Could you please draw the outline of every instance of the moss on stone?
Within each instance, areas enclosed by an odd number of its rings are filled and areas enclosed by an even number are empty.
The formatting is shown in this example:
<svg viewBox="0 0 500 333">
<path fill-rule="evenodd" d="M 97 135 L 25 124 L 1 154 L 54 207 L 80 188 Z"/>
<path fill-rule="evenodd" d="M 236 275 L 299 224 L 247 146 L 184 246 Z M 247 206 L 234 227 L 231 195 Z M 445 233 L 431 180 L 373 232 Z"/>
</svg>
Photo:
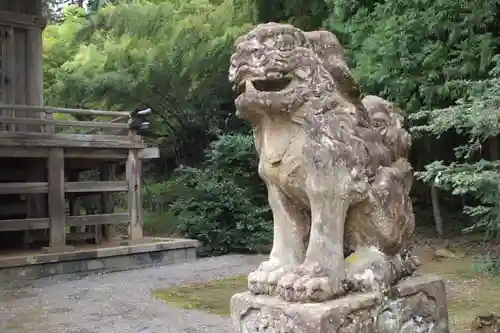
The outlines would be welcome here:
<svg viewBox="0 0 500 333">
<path fill-rule="evenodd" d="M 185 309 L 194 309 L 206 311 L 210 313 L 221 315 L 229 315 L 230 311 L 229 307 L 230 300 L 233 294 L 240 292 L 244 292 L 247 288 L 247 276 L 237 276 L 231 278 L 207 282 L 188 285 L 171 287 L 166 289 L 157 290 L 153 292 L 153 296 L 166 302 L 174 304 Z"/>
</svg>

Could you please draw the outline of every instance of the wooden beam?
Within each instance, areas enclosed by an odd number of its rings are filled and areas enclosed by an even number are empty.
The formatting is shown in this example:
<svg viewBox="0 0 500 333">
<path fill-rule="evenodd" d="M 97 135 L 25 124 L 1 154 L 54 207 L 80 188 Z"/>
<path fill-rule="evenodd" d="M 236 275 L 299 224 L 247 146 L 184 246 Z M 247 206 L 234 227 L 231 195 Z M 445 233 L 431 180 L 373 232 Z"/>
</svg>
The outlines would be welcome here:
<svg viewBox="0 0 500 333">
<path fill-rule="evenodd" d="M 82 216 L 70 216 L 66 217 L 66 221 L 67 225 L 72 226 L 101 225 L 112 224 L 112 225 L 121 224 L 126 224 L 130 221 L 128 213 L 116 213 L 114 214 L 105 214 Z M 50 218 L 28 218 L 26 219 L 18 219 L 0 220 L 0 232 L 7 231 L 38 230 L 50 228 Z"/>
<path fill-rule="evenodd" d="M 65 225 L 65 204 L 64 181 L 64 152 L 63 148 L 52 148 L 49 153 L 48 163 L 47 163 L 49 187 L 48 206 L 50 222 L 50 247 L 56 248 L 65 247 L 66 243 L 65 234 L 66 234 Z"/>
<path fill-rule="evenodd" d="M 49 218 L 29 218 L 25 219 L 18 219 L 0 220 L 0 232 L 9 231 L 35 230 L 49 229 Z"/>
<path fill-rule="evenodd" d="M 67 242 L 68 241 L 72 241 L 76 242 L 81 241 L 79 242 L 84 241 L 88 239 L 93 239 L 94 237 L 94 233 L 88 232 L 73 232 L 66 235 Z"/>
<path fill-rule="evenodd" d="M 68 147 L 91 148 L 119 148 L 123 149 L 138 148 L 145 148 L 146 144 L 142 142 L 137 138 L 132 138 L 129 136 L 103 135 L 69 134 L 32 133 L 0 132 L 0 146 L 7 146 L 11 147 L 18 146 L 25 147 L 29 146 L 36 147 Z"/>
<path fill-rule="evenodd" d="M 81 181 L 79 182 L 67 182 L 65 185 L 65 192 L 113 192 L 128 191 L 128 183 L 125 181 Z"/>
<path fill-rule="evenodd" d="M 116 149 L 99 149 L 77 148 L 74 148 L 65 150 L 65 158 L 89 159 L 110 160 L 126 160 L 128 155 L 126 150 Z"/>
<path fill-rule="evenodd" d="M 40 158 L 48 157 L 49 153 L 49 148 L 45 147 L 25 147 L 20 146 L 16 147 L 0 147 L 0 157 L 4 157 L 17 158 L 21 157 Z M 126 151 L 125 154 L 126 156 Z"/>
<path fill-rule="evenodd" d="M 0 183 L 0 194 L 32 194 L 49 193 L 49 186 L 48 182 L 14 182 L 10 183 Z"/>
<path fill-rule="evenodd" d="M 32 15 L 9 11 L 0 10 L 0 21 L 5 25 L 10 25 L 23 28 L 30 27 L 34 27 L 43 28 L 47 25 L 47 20 L 42 16 Z"/>
<path fill-rule="evenodd" d="M 44 126 L 51 125 L 58 127 L 77 127 L 92 128 L 115 129 L 128 129 L 128 124 L 124 123 L 116 123 L 100 121 L 89 121 L 67 120 L 42 119 L 38 118 L 28 118 L 6 117 L 0 117 L 0 123 L 15 124 L 21 124 L 40 125 Z"/>
<path fill-rule="evenodd" d="M 83 181 L 81 182 L 66 182 L 64 185 L 64 192 L 68 193 L 97 192 L 113 192 L 128 191 L 128 181 Z M 49 193 L 49 182 L 13 182 L 11 183 L 0 183 L 0 194 L 34 194 Z"/>
<path fill-rule="evenodd" d="M 160 157 L 159 148 L 157 147 L 150 147 L 142 149 L 138 152 L 138 158 L 141 159 L 153 159 L 158 158 Z"/>
<path fill-rule="evenodd" d="M 91 110 L 87 109 L 62 108 L 46 106 L 15 105 L 13 104 L 0 104 L 0 109 L 7 109 L 18 110 L 34 112 L 57 113 L 79 115 L 106 116 L 123 117 L 130 117 L 130 112 L 118 111 Z"/>
<path fill-rule="evenodd" d="M 141 193 L 141 162 L 138 157 L 138 150 L 130 148 L 126 168 L 126 175 L 129 186 L 128 201 L 128 208 L 130 217 L 129 232 L 129 240 L 134 241 L 141 239 L 143 235 L 143 221 L 142 216 Z"/>
<path fill-rule="evenodd" d="M 71 226 L 101 225 L 112 224 L 126 224 L 130 221 L 128 213 L 115 213 L 113 214 L 102 214 L 94 215 L 74 216 L 70 216 L 66 217 L 66 223 Z"/>
</svg>

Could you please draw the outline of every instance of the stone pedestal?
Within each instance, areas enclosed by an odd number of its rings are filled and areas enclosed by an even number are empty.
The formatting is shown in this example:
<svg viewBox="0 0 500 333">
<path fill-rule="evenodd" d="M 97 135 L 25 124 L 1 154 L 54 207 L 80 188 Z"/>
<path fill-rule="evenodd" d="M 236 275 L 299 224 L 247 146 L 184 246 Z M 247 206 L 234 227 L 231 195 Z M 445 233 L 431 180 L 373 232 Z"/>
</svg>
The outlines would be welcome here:
<svg viewBox="0 0 500 333">
<path fill-rule="evenodd" d="M 262 296 L 256 296 L 247 292 L 234 295 L 231 300 L 231 314 L 236 333 L 398 333 L 449 333 L 447 306 L 444 281 L 436 277 L 428 276 L 411 277 L 401 281 L 385 293 L 379 292 L 352 294 L 340 299 L 319 303 L 290 303 L 276 297 Z"/>
</svg>

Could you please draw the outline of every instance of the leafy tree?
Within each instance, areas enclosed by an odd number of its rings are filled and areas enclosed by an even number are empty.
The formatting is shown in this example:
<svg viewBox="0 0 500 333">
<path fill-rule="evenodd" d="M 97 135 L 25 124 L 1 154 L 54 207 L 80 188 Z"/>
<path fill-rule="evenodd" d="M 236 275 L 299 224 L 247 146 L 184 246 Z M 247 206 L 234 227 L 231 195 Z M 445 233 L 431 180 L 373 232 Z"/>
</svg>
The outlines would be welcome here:
<svg viewBox="0 0 500 333">
<path fill-rule="evenodd" d="M 362 1 L 341 0 L 329 1 L 330 15 L 324 26 L 337 33 L 346 49 L 347 57 L 350 61 L 350 65 L 361 84 L 364 92 L 376 94 L 397 103 L 409 116 L 423 109 L 432 110 L 441 110 L 441 121 L 446 122 L 452 119 L 447 110 L 458 98 L 466 98 L 471 93 L 469 81 L 480 81 L 489 77 L 489 71 L 496 65 L 492 55 L 499 51 L 498 22 L 500 22 L 496 2 L 487 0 L 472 2 L 455 1 L 413 0 L 409 1 L 393 0 L 366 0 Z M 439 140 L 430 135 L 424 135 L 415 140 L 413 146 L 412 162 L 418 170 L 434 160 L 442 160 L 449 164 L 457 158 L 447 147 L 461 145 L 462 141 L 467 141 L 467 133 L 451 131 L 440 132 Z M 416 183 L 414 194 L 427 198 L 428 194 L 421 191 L 426 188 Z M 462 203 L 445 198 L 455 208 Z M 415 118 L 410 125 L 422 125 Z M 433 191 L 433 200 L 437 198 L 436 191 Z M 441 213 L 435 208 L 435 216 Z M 436 221 L 441 220 L 436 216 Z"/>
<path fill-rule="evenodd" d="M 418 119 L 423 118 L 427 120 L 427 124 L 414 127 L 414 132 L 439 136 L 449 131 L 455 131 L 468 137 L 468 142 L 454 148 L 456 160 L 450 163 L 446 163 L 442 160 L 431 162 L 424 170 L 417 175 L 426 182 L 436 182 L 438 186 L 449 191 L 454 195 L 468 195 L 475 199 L 472 204 L 464 207 L 464 212 L 473 218 L 475 223 L 465 231 L 470 231 L 480 228 L 486 231 L 487 239 L 500 233 L 500 160 L 488 161 L 481 157 L 480 151 L 488 138 L 497 137 L 500 133 L 500 55 L 494 58 L 497 64 L 491 72 L 491 78 L 485 80 L 464 82 L 468 87 L 469 95 L 465 98 L 459 99 L 456 104 L 447 108 L 422 111 L 415 114 L 411 118 Z"/>
<path fill-rule="evenodd" d="M 155 114 L 152 124 L 157 143 L 164 146 L 173 145 L 184 162 L 192 163 L 202 157 L 203 149 L 214 135 L 233 121 L 232 93 L 227 82 L 227 69 L 234 39 L 249 28 L 249 10 L 234 7 L 231 1 L 224 1 L 216 5 L 207 0 L 186 1 L 144 1 L 133 3 L 110 4 L 100 9 L 93 20 L 89 21 L 82 9 L 69 6 L 63 10 L 63 22 L 48 27 L 45 33 L 46 77 L 46 103 L 57 106 L 110 109 L 132 109 L 138 106 L 151 106 Z"/>
<path fill-rule="evenodd" d="M 367 93 L 378 93 L 402 106 L 410 114 L 423 108 L 447 107 L 463 96 L 467 89 L 462 80 L 476 80 L 486 78 L 493 65 L 492 55 L 499 50 L 498 38 L 494 35 L 492 27 L 495 19 L 496 7 L 494 2 L 488 0 L 472 2 L 457 1 L 413 0 L 361 1 L 344 0 L 331 2 L 332 14 L 325 25 L 341 36 L 356 76 Z"/>
</svg>

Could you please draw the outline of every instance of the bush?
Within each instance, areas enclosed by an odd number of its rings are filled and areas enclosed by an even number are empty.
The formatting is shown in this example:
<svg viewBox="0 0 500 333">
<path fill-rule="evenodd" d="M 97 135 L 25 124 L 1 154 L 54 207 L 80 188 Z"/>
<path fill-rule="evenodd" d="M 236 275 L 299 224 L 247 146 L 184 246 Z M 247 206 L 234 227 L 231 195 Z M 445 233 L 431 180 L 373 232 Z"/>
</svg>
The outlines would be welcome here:
<svg viewBox="0 0 500 333">
<path fill-rule="evenodd" d="M 150 215 L 149 222 L 162 220 L 158 216 L 169 217 L 175 221 L 163 221 L 164 226 L 156 229 L 168 228 L 175 224 L 175 232 L 180 235 L 200 240 L 204 246 L 204 251 L 218 254 L 233 251 L 258 251 L 271 244 L 272 234 L 271 212 L 267 203 L 265 187 L 257 173 L 258 160 L 253 150 L 253 141 L 249 135 L 223 135 L 213 142 L 205 152 L 205 165 L 201 168 L 184 167 L 177 170 L 171 180 L 150 187 L 154 200 L 146 200 L 150 211 L 156 211 Z"/>
</svg>

